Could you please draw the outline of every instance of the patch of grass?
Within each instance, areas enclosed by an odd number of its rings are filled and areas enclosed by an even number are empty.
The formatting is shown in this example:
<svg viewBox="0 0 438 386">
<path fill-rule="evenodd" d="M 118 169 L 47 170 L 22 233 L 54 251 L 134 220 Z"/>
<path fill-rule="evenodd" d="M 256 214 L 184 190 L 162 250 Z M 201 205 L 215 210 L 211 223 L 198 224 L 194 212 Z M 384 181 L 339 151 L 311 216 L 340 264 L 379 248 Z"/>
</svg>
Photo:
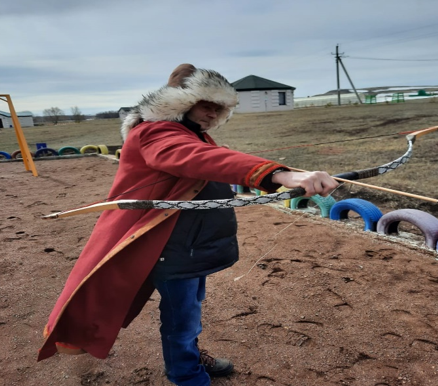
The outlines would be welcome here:
<svg viewBox="0 0 438 386">
<path fill-rule="evenodd" d="M 404 103 L 342 106 L 297 109 L 290 111 L 270 113 L 235 114 L 227 125 L 210 133 L 219 145 L 228 144 L 230 148 L 280 162 L 293 167 L 308 170 L 325 170 L 332 174 L 372 167 L 392 161 L 402 155 L 407 149 L 405 132 L 418 130 L 438 125 L 435 103 L 419 100 Z M 438 198 L 436 188 L 438 184 L 438 132 L 420 137 L 414 145 L 414 155 L 408 163 L 393 172 L 367 180 L 366 182 L 412 193 Z M 50 147 L 57 149 L 63 146 L 77 146 L 104 144 L 108 146 L 121 145 L 119 130 L 121 123 L 119 119 L 85 121 L 79 124 L 72 123 L 28 128 L 24 128 L 24 133 L 31 150 L 35 150 L 37 142 L 45 142 Z M 12 152 L 18 149 L 18 145 L 14 130 L 10 129 L 0 129 L 0 151 Z M 406 205 L 418 205 L 412 201 L 406 201 Z M 398 197 L 390 196 L 388 200 L 398 200 Z"/>
</svg>

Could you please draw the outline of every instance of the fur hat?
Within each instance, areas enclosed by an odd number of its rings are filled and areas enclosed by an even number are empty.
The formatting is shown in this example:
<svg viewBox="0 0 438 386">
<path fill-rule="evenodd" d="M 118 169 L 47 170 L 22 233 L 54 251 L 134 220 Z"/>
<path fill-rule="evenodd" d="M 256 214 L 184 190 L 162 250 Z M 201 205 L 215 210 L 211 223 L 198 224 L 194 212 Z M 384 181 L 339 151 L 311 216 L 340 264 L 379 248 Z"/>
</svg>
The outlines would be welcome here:
<svg viewBox="0 0 438 386">
<path fill-rule="evenodd" d="M 190 64 L 181 64 L 173 71 L 168 80 L 168 84 L 155 91 L 149 93 L 140 101 L 138 105 L 131 110 L 124 120 L 121 129 L 122 138 L 125 142 L 130 129 L 134 127 L 142 121 L 181 121 L 186 113 L 197 103 L 202 100 L 213 102 L 223 107 L 212 127 L 216 128 L 226 123 L 231 116 L 235 107 L 238 102 L 237 93 L 228 81 L 222 75 L 215 71 L 202 69 L 198 69 Z"/>
</svg>

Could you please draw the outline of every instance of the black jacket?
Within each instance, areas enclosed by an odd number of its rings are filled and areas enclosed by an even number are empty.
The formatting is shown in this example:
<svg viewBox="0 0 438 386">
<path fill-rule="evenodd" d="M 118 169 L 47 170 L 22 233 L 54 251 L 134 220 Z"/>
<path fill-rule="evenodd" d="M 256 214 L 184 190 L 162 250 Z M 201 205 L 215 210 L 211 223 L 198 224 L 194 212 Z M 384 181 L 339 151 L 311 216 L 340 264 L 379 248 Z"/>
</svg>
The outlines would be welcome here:
<svg viewBox="0 0 438 386">
<path fill-rule="evenodd" d="M 176 224 L 159 260 L 155 266 L 153 273 L 154 277 L 163 280 L 190 278 L 208 275 L 233 265 L 238 259 L 237 224 L 234 209 L 188 210 L 182 210 Z M 193 200 L 221 199 L 233 198 L 234 194 L 229 184 L 210 181 Z M 197 134 L 200 139 L 204 140 L 200 130 L 200 126 L 191 121 L 184 119 L 181 123 Z"/>
</svg>

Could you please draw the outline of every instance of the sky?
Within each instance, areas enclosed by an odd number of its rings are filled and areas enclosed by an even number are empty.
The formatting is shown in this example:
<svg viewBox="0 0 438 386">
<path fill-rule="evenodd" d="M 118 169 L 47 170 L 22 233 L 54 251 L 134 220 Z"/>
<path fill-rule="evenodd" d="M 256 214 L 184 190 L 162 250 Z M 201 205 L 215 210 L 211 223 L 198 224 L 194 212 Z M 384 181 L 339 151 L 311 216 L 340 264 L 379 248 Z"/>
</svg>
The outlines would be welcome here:
<svg viewBox="0 0 438 386">
<path fill-rule="evenodd" d="M 191 63 L 197 67 L 216 70 L 232 82 L 249 75 L 255 75 L 295 87 L 295 97 L 304 97 L 324 93 L 337 88 L 335 53 L 337 44 L 344 64 L 356 88 L 384 86 L 417 86 L 438 85 L 438 0 L 122 0 L 1 0 L 0 7 L 0 94 L 10 94 L 16 111 L 30 111 L 35 115 L 42 115 L 45 108 L 57 107 L 71 115 L 71 107 L 78 107 L 83 114 L 93 114 L 136 105 L 143 95 L 164 85 L 173 69 L 181 63 Z M 351 85 L 341 68 L 340 87 L 350 89 Z M 6 103 L 0 101 L 0 110 L 8 111 Z"/>
</svg>

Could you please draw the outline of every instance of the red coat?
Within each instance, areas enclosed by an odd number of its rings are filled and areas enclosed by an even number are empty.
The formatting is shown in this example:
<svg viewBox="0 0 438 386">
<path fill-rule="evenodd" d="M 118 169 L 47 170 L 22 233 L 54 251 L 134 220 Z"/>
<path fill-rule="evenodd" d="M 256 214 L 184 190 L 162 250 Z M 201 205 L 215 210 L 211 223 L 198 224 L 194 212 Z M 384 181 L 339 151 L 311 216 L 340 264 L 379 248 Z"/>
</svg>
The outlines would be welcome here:
<svg viewBox="0 0 438 386">
<path fill-rule="evenodd" d="M 46 359 L 58 351 L 74 354 L 87 352 L 98 358 L 106 358 L 122 326 L 126 327 L 139 313 L 154 289 L 148 277 L 168 239 L 179 215 L 179 210 L 153 210 L 110 210 L 102 213 L 85 247 L 71 272 L 50 316 L 44 332 L 46 340 L 39 353 L 38 360 Z M 209 180 L 248 186 L 261 189 L 260 183 L 267 174 L 280 167 L 285 166 L 257 157 L 216 146 L 208 135 L 204 134 L 209 143 L 202 142 L 195 133 L 178 123 L 163 121 L 154 123 L 145 122 L 132 129 L 124 145 L 119 166 L 109 197 L 123 194 L 120 199 L 192 200 Z"/>
</svg>

